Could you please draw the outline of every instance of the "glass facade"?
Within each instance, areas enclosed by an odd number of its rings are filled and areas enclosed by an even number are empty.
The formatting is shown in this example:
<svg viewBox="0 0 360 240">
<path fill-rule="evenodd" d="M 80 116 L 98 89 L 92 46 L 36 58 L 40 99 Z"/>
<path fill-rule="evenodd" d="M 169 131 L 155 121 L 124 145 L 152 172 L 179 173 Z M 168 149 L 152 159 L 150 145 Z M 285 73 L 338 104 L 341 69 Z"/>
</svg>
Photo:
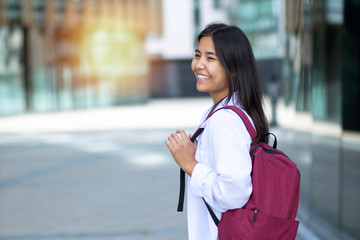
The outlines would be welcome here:
<svg viewBox="0 0 360 240">
<path fill-rule="evenodd" d="M 256 1 L 246 0 L 240 1 L 231 1 L 231 3 L 228 10 L 230 21 L 234 24 L 241 27 L 248 37 L 252 45 L 256 59 L 279 57 L 281 47 L 279 29 L 279 18 L 281 9 L 280 6 L 280 1 L 274 0 L 260 0 Z"/>
<path fill-rule="evenodd" d="M 3 15 L 0 20 L 0 115 L 16 114 L 20 113 L 65 110 L 80 108 L 107 106 L 125 103 L 134 103 L 146 101 L 149 95 L 149 87 L 146 79 L 149 72 L 149 64 L 144 48 L 145 35 L 149 33 L 159 34 L 162 30 L 162 23 L 158 13 L 161 9 L 161 0 L 117 1 L 82 0 L 70 1 L 57 0 L 41 1 L 0 0 L 0 10 Z"/>
<path fill-rule="evenodd" d="M 272 74 L 281 78 L 281 101 L 285 110 L 278 120 L 284 129 L 271 129 L 280 135 L 285 142 L 280 141 L 280 147 L 296 162 L 301 173 L 300 207 L 299 216 L 301 223 L 310 228 L 322 239 L 360 239 L 360 95 L 360 2 L 353 0 L 322 0 L 318 1 L 268 0 L 251 1 L 247 0 L 234 1 L 229 9 L 231 21 L 242 28 L 251 41 L 258 63 L 262 79 L 267 84 Z M 274 68 L 275 57 L 280 57 L 281 68 Z M 264 67 L 265 58 L 272 67 Z M 286 32 L 280 30 L 284 25 Z"/>
<path fill-rule="evenodd" d="M 24 112 L 26 106 L 25 101 L 23 85 L 22 57 L 23 47 L 23 33 L 21 27 L 0 27 L 0 98 L 0 112 L 7 114 L 15 114 L 19 113 Z"/>
<path fill-rule="evenodd" d="M 300 206 L 302 210 L 301 220 L 323 239 L 360 239 L 360 233 L 360 159 L 360 107 L 359 92 L 360 23 L 359 18 L 360 4 L 353 0 L 336 1 L 325 0 L 321 1 L 303 1 L 302 6 L 300 27 L 292 26 L 287 27 L 287 49 L 283 66 L 283 96 L 287 106 L 295 112 L 295 117 L 290 120 L 289 126 L 304 125 L 304 131 L 293 131 L 295 141 L 299 147 L 298 154 L 292 156 L 297 163 L 302 175 L 301 183 Z M 294 13 L 293 4 L 287 0 L 287 13 Z M 300 149 L 310 153 L 305 156 Z M 293 47 L 295 55 L 290 54 Z"/>
</svg>

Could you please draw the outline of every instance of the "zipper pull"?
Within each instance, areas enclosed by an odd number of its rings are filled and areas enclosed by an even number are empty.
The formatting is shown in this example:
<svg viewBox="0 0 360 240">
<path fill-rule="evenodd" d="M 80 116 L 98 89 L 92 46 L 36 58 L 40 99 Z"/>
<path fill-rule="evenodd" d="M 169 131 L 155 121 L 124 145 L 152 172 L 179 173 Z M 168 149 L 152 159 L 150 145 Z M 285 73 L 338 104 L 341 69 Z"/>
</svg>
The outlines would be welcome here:
<svg viewBox="0 0 360 240">
<path fill-rule="evenodd" d="M 254 223 L 256 220 L 257 210 L 255 210 L 254 215 Z"/>
</svg>

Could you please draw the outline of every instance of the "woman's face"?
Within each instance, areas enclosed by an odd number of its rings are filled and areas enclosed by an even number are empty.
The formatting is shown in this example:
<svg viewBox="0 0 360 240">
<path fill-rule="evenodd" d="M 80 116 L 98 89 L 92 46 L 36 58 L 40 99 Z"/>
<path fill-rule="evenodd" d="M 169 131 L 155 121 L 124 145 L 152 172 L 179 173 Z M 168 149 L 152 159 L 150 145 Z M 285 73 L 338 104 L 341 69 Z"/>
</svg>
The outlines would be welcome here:
<svg viewBox="0 0 360 240">
<path fill-rule="evenodd" d="M 203 92 L 209 92 L 215 104 L 225 97 L 229 94 L 229 87 L 228 78 L 225 70 L 217 57 L 212 37 L 206 36 L 202 37 L 195 51 L 195 55 L 192 61 L 191 66 L 197 80 L 197 84 L 196 87 L 198 91 Z"/>
</svg>

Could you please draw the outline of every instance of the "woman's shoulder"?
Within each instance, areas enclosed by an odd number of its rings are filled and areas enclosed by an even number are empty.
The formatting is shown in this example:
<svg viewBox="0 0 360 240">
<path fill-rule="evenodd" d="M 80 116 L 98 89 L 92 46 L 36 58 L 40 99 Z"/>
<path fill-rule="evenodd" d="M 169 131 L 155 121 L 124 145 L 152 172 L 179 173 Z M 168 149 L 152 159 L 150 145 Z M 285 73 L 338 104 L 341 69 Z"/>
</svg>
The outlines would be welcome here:
<svg viewBox="0 0 360 240">
<path fill-rule="evenodd" d="M 214 113 L 212 115 L 207 121 L 210 126 L 215 125 L 219 125 L 223 127 L 230 127 L 234 125 L 242 125 L 244 124 L 242 120 L 237 114 L 237 113 L 230 109 L 221 109 L 219 110 L 218 110 Z"/>
<path fill-rule="evenodd" d="M 245 124 L 241 118 L 234 110 L 228 109 L 220 109 L 215 112 L 207 121 L 209 126 L 219 128 L 217 127 L 224 128 L 237 128 L 246 129 Z M 249 114 L 240 107 L 237 108 L 239 108 L 243 111 L 248 118 L 250 122 L 253 126 L 254 128 L 254 124 Z"/>
<path fill-rule="evenodd" d="M 250 135 L 249 135 L 245 125 L 241 118 L 233 111 L 229 109 L 221 109 L 213 114 L 207 121 L 206 125 L 204 126 L 206 135 L 212 139 L 215 139 L 215 141 L 226 138 L 227 139 L 232 139 L 232 141 L 236 141 L 249 142 L 250 144 L 251 140 Z"/>
</svg>

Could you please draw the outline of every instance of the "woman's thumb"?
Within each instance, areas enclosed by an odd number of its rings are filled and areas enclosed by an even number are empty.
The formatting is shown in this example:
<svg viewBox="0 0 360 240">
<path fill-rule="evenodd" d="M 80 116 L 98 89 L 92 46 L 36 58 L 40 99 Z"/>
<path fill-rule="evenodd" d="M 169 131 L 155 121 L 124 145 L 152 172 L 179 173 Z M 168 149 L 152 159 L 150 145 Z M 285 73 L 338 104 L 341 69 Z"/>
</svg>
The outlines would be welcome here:
<svg viewBox="0 0 360 240">
<path fill-rule="evenodd" d="M 195 148 L 197 148 L 198 143 L 199 142 L 195 139 L 193 143 L 194 143 Z"/>
</svg>

